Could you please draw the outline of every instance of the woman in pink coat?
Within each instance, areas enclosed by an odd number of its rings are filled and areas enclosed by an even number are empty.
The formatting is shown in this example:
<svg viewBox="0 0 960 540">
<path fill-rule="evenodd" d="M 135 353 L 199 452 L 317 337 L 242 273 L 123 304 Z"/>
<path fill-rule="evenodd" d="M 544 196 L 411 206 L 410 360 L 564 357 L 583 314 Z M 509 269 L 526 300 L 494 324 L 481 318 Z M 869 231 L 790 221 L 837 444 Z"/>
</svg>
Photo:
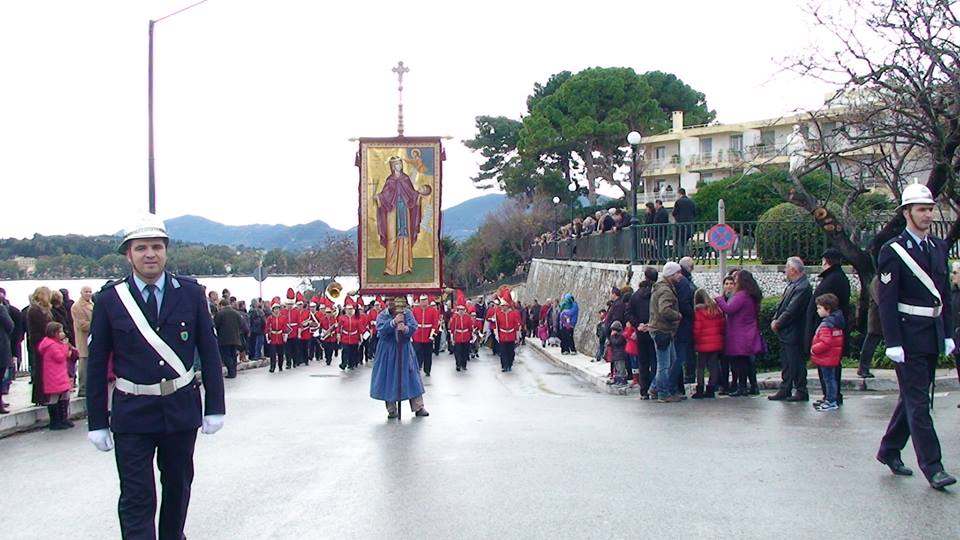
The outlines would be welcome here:
<svg viewBox="0 0 960 540">
<path fill-rule="evenodd" d="M 68 408 L 72 382 L 68 369 L 69 360 L 78 358 L 76 348 L 69 344 L 62 323 L 52 322 L 46 325 L 46 337 L 39 342 L 37 349 L 41 360 L 43 373 L 42 381 L 43 391 L 47 398 L 47 406 L 50 419 L 49 429 L 54 430 L 66 429 L 75 426 L 68 418 L 69 414 Z"/>
<path fill-rule="evenodd" d="M 733 397 L 759 394 L 756 378 L 755 356 L 763 351 L 763 344 L 759 329 L 758 319 L 762 293 L 751 273 L 745 270 L 736 272 L 734 295 L 728 300 L 721 295 L 715 298 L 717 305 L 726 315 L 724 354 L 729 357 L 734 373 L 734 384 L 729 395 Z"/>
</svg>

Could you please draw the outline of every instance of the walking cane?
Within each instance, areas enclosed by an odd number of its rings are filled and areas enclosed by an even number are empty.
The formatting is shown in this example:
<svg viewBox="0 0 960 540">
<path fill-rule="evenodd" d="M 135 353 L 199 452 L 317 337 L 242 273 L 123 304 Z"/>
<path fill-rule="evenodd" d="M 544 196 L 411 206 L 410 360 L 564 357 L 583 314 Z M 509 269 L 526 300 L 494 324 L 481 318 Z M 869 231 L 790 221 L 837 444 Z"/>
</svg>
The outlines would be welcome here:
<svg viewBox="0 0 960 540">
<path fill-rule="evenodd" d="M 400 334 L 399 329 L 395 331 L 397 345 L 396 348 L 397 382 L 397 416 L 398 422 L 402 421 L 402 400 L 400 399 L 402 395 L 402 362 L 403 356 L 401 346 Z"/>
</svg>

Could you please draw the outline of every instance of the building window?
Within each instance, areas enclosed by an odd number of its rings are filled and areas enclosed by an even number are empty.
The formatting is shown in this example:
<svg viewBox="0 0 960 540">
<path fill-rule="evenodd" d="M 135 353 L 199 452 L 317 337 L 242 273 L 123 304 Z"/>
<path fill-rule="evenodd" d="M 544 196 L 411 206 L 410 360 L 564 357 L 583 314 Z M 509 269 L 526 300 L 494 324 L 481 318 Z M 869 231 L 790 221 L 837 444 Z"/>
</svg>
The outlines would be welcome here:
<svg viewBox="0 0 960 540">
<path fill-rule="evenodd" d="M 712 154 L 712 138 L 705 138 L 700 140 L 700 151 L 701 159 L 705 162 L 711 160 Z"/>
<path fill-rule="evenodd" d="M 774 130 L 762 130 L 761 133 L 760 144 L 771 147 L 775 145 L 776 137 Z"/>
<path fill-rule="evenodd" d="M 655 148 L 655 159 L 658 160 L 662 160 L 666 158 L 666 147 L 664 146 L 659 146 Z"/>
<path fill-rule="evenodd" d="M 742 159 L 743 143 L 743 135 L 742 134 L 738 135 L 734 135 L 730 136 L 729 152 L 728 153 L 729 157 L 732 161 L 734 159 L 738 160 Z"/>
<path fill-rule="evenodd" d="M 700 176 L 700 181 L 705 184 L 708 183 L 712 182 L 714 180 L 713 173 L 702 173 Z"/>
</svg>

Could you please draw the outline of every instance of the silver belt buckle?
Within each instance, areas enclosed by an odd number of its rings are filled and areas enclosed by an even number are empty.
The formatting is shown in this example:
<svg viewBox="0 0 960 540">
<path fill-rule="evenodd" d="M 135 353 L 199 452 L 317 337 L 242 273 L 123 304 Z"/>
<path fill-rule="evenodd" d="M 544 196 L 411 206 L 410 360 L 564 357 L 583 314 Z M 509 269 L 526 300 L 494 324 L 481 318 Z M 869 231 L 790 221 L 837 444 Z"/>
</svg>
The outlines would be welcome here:
<svg viewBox="0 0 960 540">
<path fill-rule="evenodd" d="M 176 380 L 167 380 L 160 383 L 160 396 L 166 396 L 171 394 L 176 391 Z"/>
</svg>

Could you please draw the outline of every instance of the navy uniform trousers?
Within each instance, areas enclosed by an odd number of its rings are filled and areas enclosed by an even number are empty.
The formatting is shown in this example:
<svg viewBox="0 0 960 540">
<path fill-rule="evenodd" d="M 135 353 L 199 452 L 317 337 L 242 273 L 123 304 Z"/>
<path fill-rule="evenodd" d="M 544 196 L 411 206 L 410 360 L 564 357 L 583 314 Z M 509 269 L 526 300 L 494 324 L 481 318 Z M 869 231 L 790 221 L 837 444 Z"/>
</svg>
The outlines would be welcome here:
<svg viewBox="0 0 960 540">
<path fill-rule="evenodd" d="M 121 492 L 118 507 L 123 540 L 155 539 L 164 540 L 182 540 L 190 500 L 191 486 L 194 475 L 193 456 L 197 430 L 193 429 L 172 433 L 114 433 L 115 452 Z M 154 469 L 154 456 L 160 473 L 162 494 L 158 536 L 155 527 L 156 503 Z M 196 391 L 191 386 L 186 391 Z"/>
<path fill-rule="evenodd" d="M 935 372 L 938 355 L 930 354 L 911 354 L 907 353 L 905 362 L 895 365 L 900 394 L 886 432 L 881 441 L 879 456 L 885 458 L 900 458 L 900 453 L 907 442 L 911 436 L 920 469 L 928 479 L 944 469 L 941 463 L 941 449 L 929 410 L 930 401 L 929 386 Z"/>
</svg>

